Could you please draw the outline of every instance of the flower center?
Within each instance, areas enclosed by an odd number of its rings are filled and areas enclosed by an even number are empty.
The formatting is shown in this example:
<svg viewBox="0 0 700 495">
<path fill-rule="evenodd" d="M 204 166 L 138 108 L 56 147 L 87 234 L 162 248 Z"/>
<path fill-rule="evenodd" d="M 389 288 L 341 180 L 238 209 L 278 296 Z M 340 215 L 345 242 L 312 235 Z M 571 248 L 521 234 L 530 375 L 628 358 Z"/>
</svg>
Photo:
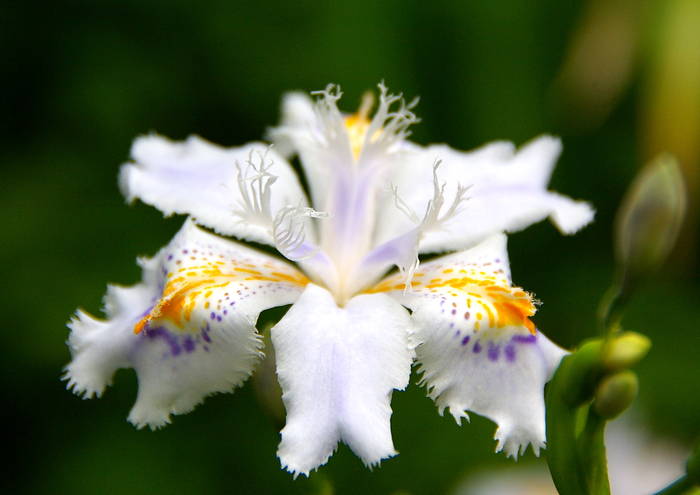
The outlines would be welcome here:
<svg viewBox="0 0 700 495">
<path fill-rule="evenodd" d="M 357 161 L 362 150 L 367 132 L 371 122 L 368 118 L 358 113 L 349 116 L 345 118 L 345 126 L 350 143 L 351 150 L 356 161 Z"/>
<path fill-rule="evenodd" d="M 356 113 L 348 116 L 344 119 L 344 123 L 355 162 L 358 160 L 366 139 L 366 136 L 370 126 L 371 122 L 369 114 L 374 104 L 374 97 L 372 92 L 366 92 L 363 95 L 359 109 Z"/>
<path fill-rule="evenodd" d="M 414 103 L 405 104 L 401 96 L 389 94 L 381 84 L 377 110 L 371 114 L 375 100 L 371 92 L 364 93 L 358 111 L 351 115 L 342 115 L 336 105 L 340 92 L 327 87 L 317 105 L 321 133 L 325 135 L 320 147 L 324 170 L 324 189 L 318 192 L 324 198 L 318 208 L 328 213 L 328 218 L 319 224 L 319 247 L 325 258 L 316 273 L 341 305 L 362 289 L 370 285 L 391 267 L 392 260 L 380 260 L 385 266 L 366 265 L 365 259 L 375 247 L 373 243 L 378 211 L 378 201 L 387 187 L 386 180 L 395 164 L 399 145 L 408 133 L 407 128 L 417 120 L 411 109 Z"/>
</svg>

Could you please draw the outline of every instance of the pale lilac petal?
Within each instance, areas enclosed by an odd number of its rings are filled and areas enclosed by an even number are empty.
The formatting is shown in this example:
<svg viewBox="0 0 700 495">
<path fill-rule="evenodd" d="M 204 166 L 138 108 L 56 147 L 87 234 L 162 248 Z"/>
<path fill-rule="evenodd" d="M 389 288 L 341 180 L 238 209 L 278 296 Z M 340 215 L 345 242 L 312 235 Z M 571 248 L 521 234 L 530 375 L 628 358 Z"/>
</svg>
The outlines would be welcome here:
<svg viewBox="0 0 700 495">
<path fill-rule="evenodd" d="M 238 148 L 222 148 L 194 135 L 182 142 L 175 142 L 156 134 L 136 138 L 130 152 L 134 161 L 122 166 L 120 180 L 122 191 L 129 201 L 139 199 L 161 210 L 165 215 L 178 214 L 191 214 L 199 224 L 209 227 L 220 233 L 258 242 L 275 245 L 271 234 L 272 221 L 279 210 L 288 205 L 306 205 L 307 200 L 296 175 L 286 160 L 264 143 L 252 143 Z"/>
<path fill-rule="evenodd" d="M 392 179 L 398 193 L 407 208 L 422 216 L 430 201 L 434 200 L 433 177 L 433 164 L 440 161 L 437 173 L 439 183 L 444 185 L 443 197 L 448 204 L 455 196 L 460 186 L 467 189 L 456 214 L 423 231 L 419 247 L 420 252 L 438 252 L 463 249 L 474 245 L 491 235 L 500 232 L 514 232 L 549 217 L 564 234 L 573 234 L 593 219 L 593 210 L 589 205 L 546 190 L 547 183 L 556 160 L 561 150 L 561 142 L 555 138 L 544 135 L 515 152 L 512 143 L 498 142 L 490 144 L 471 152 L 458 152 L 444 145 L 434 145 L 424 148 L 414 147 L 409 160 L 398 169 Z M 395 198 L 387 194 L 381 207 L 384 212 L 395 210 L 394 214 L 386 214 L 380 217 L 375 245 L 380 245 L 415 228 L 416 224 L 396 209 Z"/>
</svg>

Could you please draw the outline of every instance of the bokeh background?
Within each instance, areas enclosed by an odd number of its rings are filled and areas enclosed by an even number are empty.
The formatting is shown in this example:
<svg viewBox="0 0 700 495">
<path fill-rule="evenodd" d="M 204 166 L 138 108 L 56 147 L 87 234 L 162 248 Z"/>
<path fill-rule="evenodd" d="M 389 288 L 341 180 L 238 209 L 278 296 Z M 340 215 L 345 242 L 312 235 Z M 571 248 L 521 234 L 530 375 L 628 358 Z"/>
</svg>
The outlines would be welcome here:
<svg viewBox="0 0 700 495">
<path fill-rule="evenodd" d="M 260 404 L 250 383 L 232 395 L 218 395 L 160 432 L 136 431 L 125 419 L 137 391 L 134 372 L 123 370 L 101 400 L 83 401 L 66 391 L 60 376 L 69 356 L 65 323 L 77 305 L 98 314 L 106 282 L 133 283 L 139 279 L 135 256 L 155 253 L 180 226 L 182 218 L 163 219 L 159 211 L 141 204 L 126 206 L 115 180 L 135 135 L 155 131 L 180 140 L 192 132 L 230 147 L 260 138 L 277 120 L 280 97 L 288 89 L 317 90 L 334 81 L 344 88 L 343 109 L 354 111 L 362 93 L 383 79 L 391 89 L 421 97 L 413 139 L 419 143 L 444 142 L 465 150 L 497 138 L 520 144 L 545 131 L 563 137 L 564 149 L 551 188 L 595 203 L 597 221 L 574 238 L 562 237 L 546 222 L 510 237 L 513 278 L 544 302 L 534 321 L 556 342 L 569 347 L 595 334 L 595 308 L 613 273 L 611 235 L 615 209 L 628 183 L 642 164 L 663 149 L 678 155 L 692 196 L 689 217 L 680 245 L 662 274 L 637 294 L 625 318 L 625 326 L 651 336 L 655 347 L 638 369 L 642 385 L 636 411 L 646 430 L 687 446 L 700 434 L 699 288 L 696 261 L 698 171 L 700 160 L 700 3 L 695 0 L 560 0 L 287 2 L 102 0 L 104 1 L 0 2 L 1 181 L 0 186 L 3 338 L 3 481 L 18 494 L 319 493 L 331 484 L 337 493 L 443 493 L 454 490 L 460 480 L 513 462 L 493 453 L 493 423 L 473 415 L 472 423 L 459 428 L 451 418 L 441 417 L 416 383 L 393 397 L 393 433 L 400 455 L 371 472 L 344 446 L 311 480 L 292 480 L 275 458 L 279 427 Z M 528 453 L 520 463 L 544 463 Z"/>
</svg>

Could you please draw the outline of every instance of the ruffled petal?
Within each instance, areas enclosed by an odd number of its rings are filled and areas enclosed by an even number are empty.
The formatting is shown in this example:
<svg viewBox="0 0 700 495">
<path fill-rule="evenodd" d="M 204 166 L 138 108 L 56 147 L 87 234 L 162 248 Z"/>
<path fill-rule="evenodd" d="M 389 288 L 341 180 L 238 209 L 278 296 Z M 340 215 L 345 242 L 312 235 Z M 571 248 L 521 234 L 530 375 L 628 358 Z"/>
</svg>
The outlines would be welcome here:
<svg viewBox="0 0 700 495">
<path fill-rule="evenodd" d="M 96 318 L 79 309 L 68 324 L 71 331 L 68 342 L 73 359 L 66 367 L 64 377 L 68 382 L 68 388 L 85 398 L 100 397 L 107 385 L 111 385 L 113 375 L 117 369 L 131 367 L 129 352 L 138 339 L 133 332 L 134 325 L 151 307 L 159 297 L 158 280 L 158 256 L 152 259 L 138 259 L 143 273 L 143 281 L 131 287 L 109 285 L 104 298 L 104 308 L 105 320 Z"/>
<path fill-rule="evenodd" d="M 409 340 L 410 319 L 406 310 L 385 294 L 355 296 L 343 307 L 338 307 L 330 292 L 310 283 L 303 294 L 285 316 L 271 331 L 277 359 L 277 371 L 287 412 L 287 423 L 281 433 L 282 438 L 278 452 L 282 465 L 295 475 L 308 473 L 326 462 L 336 448 L 338 441 L 344 441 L 369 467 L 396 453 L 391 436 L 390 422 L 392 389 L 404 389 L 408 383 L 413 353 Z"/>
<path fill-rule="evenodd" d="M 158 427 L 170 422 L 170 415 L 188 412 L 208 395 L 219 392 L 229 392 L 249 376 L 260 356 L 261 340 L 255 329 L 256 320 L 261 310 L 293 302 L 298 297 L 307 281 L 299 272 L 285 263 L 239 244 L 204 232 L 189 219 L 170 244 L 151 259 L 140 262 L 144 272 L 142 283 L 130 288 L 110 287 L 105 300 L 107 320 L 100 320 L 80 311 L 69 325 L 72 331 L 69 340 L 73 359 L 66 369 L 66 378 L 74 391 L 88 397 L 101 394 L 117 369 L 131 367 L 136 370 L 139 382 L 138 397 L 128 419 L 137 426 Z"/>
<path fill-rule="evenodd" d="M 403 167 L 396 170 L 394 181 L 396 193 L 401 201 L 401 211 L 410 211 L 412 215 L 401 215 L 396 206 L 397 197 L 387 194 L 381 211 L 396 211 L 395 215 L 386 214 L 380 217 L 375 245 L 379 245 L 416 228 L 416 221 L 426 212 L 433 214 L 430 222 L 423 222 L 419 249 L 422 253 L 465 249 L 498 232 L 515 232 L 549 216 L 562 233 L 571 235 L 591 221 L 594 213 L 591 205 L 545 190 L 555 163 L 561 151 L 561 141 L 549 136 L 543 136 L 531 142 L 516 152 L 510 142 L 495 142 L 471 152 L 458 152 L 444 145 L 436 145 L 425 148 L 416 147 Z M 442 211 L 436 211 L 436 204 L 444 204 Z M 434 188 L 433 173 L 440 187 Z M 433 168 L 437 160 L 439 166 Z"/>
<path fill-rule="evenodd" d="M 416 351 L 422 377 L 441 414 L 447 407 L 458 423 L 470 410 L 496 421 L 497 451 L 504 450 L 510 456 L 517 457 L 530 443 L 536 455 L 545 442 L 545 426 L 543 390 L 565 352 L 536 330 L 529 318 L 536 312 L 532 297 L 521 289 L 511 285 L 507 256 L 505 235 L 499 234 L 490 238 L 472 249 L 438 259 L 420 266 L 415 274 L 411 289 L 404 291 L 403 279 L 399 276 L 389 278 L 374 288 L 374 292 L 386 292 L 411 309 L 418 345 Z"/>
<path fill-rule="evenodd" d="M 138 137 L 133 143 L 131 154 L 134 161 L 121 166 L 120 181 L 122 190 L 129 202 L 137 198 L 161 210 L 165 215 L 188 214 L 196 218 L 197 222 L 213 229 L 222 234 L 235 236 L 243 239 L 274 245 L 273 225 L 277 212 L 288 206 L 306 206 L 307 200 L 296 175 L 288 162 L 266 144 L 252 143 L 238 148 L 222 148 L 194 135 L 181 143 L 156 135 Z"/>
</svg>

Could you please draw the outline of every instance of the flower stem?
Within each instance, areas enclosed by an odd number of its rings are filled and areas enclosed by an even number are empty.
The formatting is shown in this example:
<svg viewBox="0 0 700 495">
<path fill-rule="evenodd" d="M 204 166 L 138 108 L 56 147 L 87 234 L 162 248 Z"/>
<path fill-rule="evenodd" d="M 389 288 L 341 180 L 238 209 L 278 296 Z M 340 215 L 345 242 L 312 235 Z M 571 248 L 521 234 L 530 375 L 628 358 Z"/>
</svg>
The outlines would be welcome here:
<svg viewBox="0 0 700 495">
<path fill-rule="evenodd" d="M 554 483 L 561 495 L 587 495 L 593 493 L 603 495 L 609 494 L 609 488 L 604 441 L 605 420 L 588 407 L 593 397 L 596 386 L 602 376 L 601 353 L 603 342 L 598 339 L 583 344 L 580 349 L 565 358 L 548 386 L 546 400 L 547 441 L 548 449 L 547 460 Z M 585 423 L 582 428 L 577 427 L 582 419 Z"/>
</svg>

